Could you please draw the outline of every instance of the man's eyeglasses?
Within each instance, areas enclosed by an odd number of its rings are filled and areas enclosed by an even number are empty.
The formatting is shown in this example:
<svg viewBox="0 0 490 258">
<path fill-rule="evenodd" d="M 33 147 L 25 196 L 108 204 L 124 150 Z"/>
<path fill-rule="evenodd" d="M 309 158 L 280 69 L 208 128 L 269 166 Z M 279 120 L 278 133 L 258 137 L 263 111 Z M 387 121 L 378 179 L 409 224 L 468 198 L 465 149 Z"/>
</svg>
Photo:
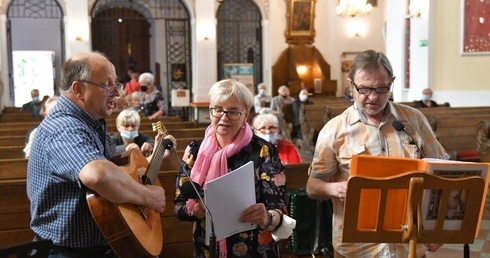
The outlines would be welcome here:
<svg viewBox="0 0 490 258">
<path fill-rule="evenodd" d="M 276 132 L 278 129 L 278 127 L 274 126 L 270 126 L 268 127 L 262 127 L 255 130 L 257 130 L 264 134 L 268 133 L 267 132 L 267 131 L 272 132 Z"/>
<path fill-rule="evenodd" d="M 115 85 L 109 85 L 99 84 L 86 80 L 79 80 L 79 82 L 86 83 L 93 85 L 106 90 L 106 96 L 112 96 L 116 94 L 115 90 L 117 89 L 118 93 L 122 90 L 123 90 L 124 84 L 116 82 Z"/>
<path fill-rule="evenodd" d="M 354 86 L 357 91 L 361 94 L 368 95 L 370 95 L 372 91 L 375 91 L 376 94 L 382 94 L 386 93 L 390 90 L 392 82 L 390 82 L 387 86 L 374 88 L 368 87 L 364 87 L 360 88 L 355 84 L 353 80 L 351 80 L 352 85 Z"/>
<path fill-rule="evenodd" d="M 225 113 L 229 119 L 233 121 L 239 120 L 242 114 L 245 110 L 244 111 L 230 110 L 226 111 L 221 108 L 210 108 L 210 113 L 213 117 L 217 118 L 221 118 Z"/>
</svg>

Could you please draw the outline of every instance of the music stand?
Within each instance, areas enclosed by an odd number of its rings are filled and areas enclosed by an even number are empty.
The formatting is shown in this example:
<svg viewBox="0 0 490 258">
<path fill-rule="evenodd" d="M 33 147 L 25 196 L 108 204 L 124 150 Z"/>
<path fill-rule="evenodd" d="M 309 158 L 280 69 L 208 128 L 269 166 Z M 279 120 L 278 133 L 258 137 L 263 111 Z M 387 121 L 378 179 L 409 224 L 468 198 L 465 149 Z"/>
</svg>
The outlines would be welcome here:
<svg viewBox="0 0 490 258">
<path fill-rule="evenodd" d="M 448 178 L 426 173 L 422 171 L 412 171 L 400 175 L 382 178 L 355 176 L 349 177 L 344 210 L 343 242 L 358 243 L 409 243 L 409 258 L 416 258 L 416 243 L 455 243 L 466 244 L 474 242 L 479 222 L 485 183 L 482 177 L 474 176 L 455 178 Z M 407 202 L 399 204 L 404 206 L 405 214 L 400 229 L 386 229 L 384 225 L 385 217 L 390 213 L 386 209 L 386 202 L 389 190 L 408 189 Z M 362 190 L 379 191 L 379 203 L 377 215 L 377 222 L 375 228 L 359 228 L 358 224 L 361 212 L 359 208 Z M 460 227 L 456 229 L 445 227 L 446 219 L 447 204 L 451 190 L 463 190 L 466 194 L 466 201 Z M 437 217 L 434 228 L 424 229 L 422 225 L 425 219 L 422 213 L 422 204 L 424 193 L 427 189 L 436 189 L 443 192 L 437 202 L 432 204 L 438 207 Z"/>
</svg>

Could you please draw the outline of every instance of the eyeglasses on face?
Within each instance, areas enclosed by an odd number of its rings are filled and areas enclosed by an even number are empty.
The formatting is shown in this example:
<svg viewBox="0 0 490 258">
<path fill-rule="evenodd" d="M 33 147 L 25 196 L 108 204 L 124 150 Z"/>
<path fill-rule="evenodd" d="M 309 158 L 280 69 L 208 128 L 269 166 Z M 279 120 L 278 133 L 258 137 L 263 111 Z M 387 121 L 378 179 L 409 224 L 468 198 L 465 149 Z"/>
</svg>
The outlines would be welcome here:
<svg viewBox="0 0 490 258">
<path fill-rule="evenodd" d="M 386 93 L 390 90 L 392 82 L 391 81 L 388 85 L 381 87 L 374 88 L 368 87 L 364 87 L 360 88 L 355 84 L 353 80 L 351 80 L 351 82 L 352 84 L 359 93 L 365 95 L 370 95 L 373 90 L 376 94 L 382 94 Z"/>
<path fill-rule="evenodd" d="M 115 85 L 109 85 L 99 84 L 86 80 L 79 80 L 79 82 L 86 83 L 90 84 L 95 86 L 106 90 L 106 96 L 112 96 L 116 94 L 116 90 L 115 92 L 116 88 L 119 94 L 122 89 L 123 91 L 124 84 L 117 82 L 116 81 Z"/>
<path fill-rule="evenodd" d="M 254 130 L 256 130 L 259 131 L 264 134 L 268 133 L 267 132 L 267 131 L 271 132 L 275 132 L 279 129 L 277 128 L 279 127 L 273 126 L 264 127 L 266 126 L 262 127 Z"/>
<path fill-rule="evenodd" d="M 213 117 L 217 118 L 221 118 L 225 113 L 229 119 L 233 121 L 239 120 L 242 114 L 245 110 L 241 111 L 234 110 L 230 110 L 226 111 L 221 108 L 210 108 L 210 113 Z"/>
</svg>

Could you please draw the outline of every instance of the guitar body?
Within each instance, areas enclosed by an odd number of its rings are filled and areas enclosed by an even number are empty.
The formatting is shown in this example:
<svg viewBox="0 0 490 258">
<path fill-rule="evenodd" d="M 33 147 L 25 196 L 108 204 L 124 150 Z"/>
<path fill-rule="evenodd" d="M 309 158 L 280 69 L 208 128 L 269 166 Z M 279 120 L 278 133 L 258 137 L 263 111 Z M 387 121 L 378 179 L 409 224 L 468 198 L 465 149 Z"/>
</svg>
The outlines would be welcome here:
<svg viewBox="0 0 490 258">
<path fill-rule="evenodd" d="M 163 237 L 160 214 L 152 210 L 132 204 L 116 204 L 107 200 L 96 193 L 87 192 L 87 202 L 93 217 L 101 231 L 113 250 L 120 258 L 147 257 L 157 257 L 161 252 L 163 244 Z M 138 174 L 138 168 L 148 168 L 148 161 L 137 149 L 130 152 L 130 160 L 129 165 L 120 167 L 134 180 L 141 183 Z M 154 184 L 161 185 L 157 176 Z"/>
</svg>

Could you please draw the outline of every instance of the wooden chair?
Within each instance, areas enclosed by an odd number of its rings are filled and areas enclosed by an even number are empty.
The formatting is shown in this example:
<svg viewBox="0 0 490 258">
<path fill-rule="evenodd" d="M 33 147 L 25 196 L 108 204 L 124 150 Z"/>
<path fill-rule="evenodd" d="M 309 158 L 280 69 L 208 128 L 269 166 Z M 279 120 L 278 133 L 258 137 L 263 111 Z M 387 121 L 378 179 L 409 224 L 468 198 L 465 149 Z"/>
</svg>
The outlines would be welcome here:
<svg viewBox="0 0 490 258">
<path fill-rule="evenodd" d="M 482 202 L 484 193 L 485 181 L 481 177 L 473 176 L 458 178 L 450 178 L 442 177 L 420 171 L 413 171 L 397 176 L 382 178 L 373 178 L 358 176 L 353 176 L 349 178 L 344 211 L 344 222 L 343 242 L 358 243 L 409 243 L 409 258 L 416 257 L 416 243 L 458 243 L 465 244 L 468 249 L 467 244 L 473 242 L 477 234 L 483 207 Z M 386 207 L 389 191 L 408 189 L 407 202 L 399 204 L 404 212 L 404 217 L 400 229 L 385 228 L 385 219 L 389 218 L 395 207 Z M 360 207 L 361 193 L 363 191 L 379 191 L 379 206 L 370 208 L 377 209 L 377 219 L 374 228 L 364 228 L 359 226 L 364 217 Z M 462 190 L 465 194 L 465 206 L 462 216 L 452 220 L 446 218 L 447 206 L 452 190 Z M 430 192 L 432 196 L 436 191 L 438 198 L 434 198 L 433 202 L 423 202 L 426 189 L 437 189 Z M 427 217 L 428 213 L 423 210 L 423 204 L 427 209 L 429 205 L 437 207 L 431 215 L 431 222 Z"/>
<path fill-rule="evenodd" d="M 43 258 L 48 257 L 50 251 L 53 245 L 52 240 L 43 240 L 41 241 L 31 242 L 10 247 L 2 249 L 0 249 L 0 257 L 7 257 L 28 258 L 26 257 Z"/>
<path fill-rule="evenodd" d="M 490 136 L 490 121 L 480 121 L 477 125 L 476 129 L 477 133 L 477 137 L 476 141 L 477 143 L 477 147 L 476 149 L 480 157 L 480 161 L 490 163 L 490 140 L 489 142 Z"/>
</svg>

